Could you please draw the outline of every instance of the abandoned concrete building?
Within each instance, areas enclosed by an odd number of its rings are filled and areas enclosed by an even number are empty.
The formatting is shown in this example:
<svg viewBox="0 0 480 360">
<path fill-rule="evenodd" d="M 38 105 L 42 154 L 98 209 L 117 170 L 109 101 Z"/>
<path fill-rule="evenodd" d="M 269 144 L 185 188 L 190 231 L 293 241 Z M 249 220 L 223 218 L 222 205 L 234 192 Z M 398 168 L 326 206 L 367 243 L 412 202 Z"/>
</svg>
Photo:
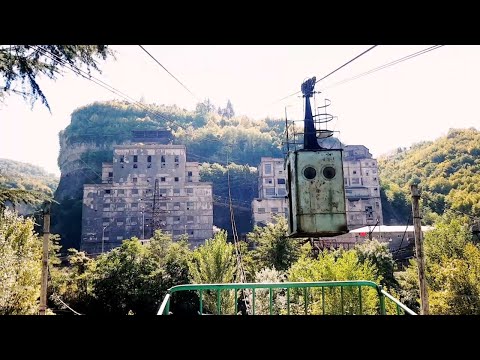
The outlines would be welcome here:
<svg viewBox="0 0 480 360">
<path fill-rule="evenodd" d="M 369 149 L 362 145 L 343 145 L 343 159 L 347 220 L 349 230 L 376 224 L 383 225 L 382 208 L 380 198 L 380 190 L 377 161 L 373 159 Z M 271 221 L 274 214 L 288 215 L 288 203 L 286 199 L 286 176 L 284 168 L 284 159 L 280 158 L 262 157 L 258 169 L 259 177 L 258 181 L 259 197 L 252 200 L 252 215 L 254 225 L 265 225 Z"/>
<path fill-rule="evenodd" d="M 186 162 L 186 149 L 184 145 L 159 144 L 154 142 L 140 142 L 127 145 L 115 146 L 113 152 L 113 163 L 102 163 L 102 184 L 85 184 L 83 194 L 81 250 L 91 254 L 102 253 L 121 245 L 122 241 L 135 236 L 142 240 L 151 238 L 155 229 L 160 229 L 171 234 L 175 240 L 185 233 L 193 247 L 213 236 L 213 208 L 212 183 L 200 182 L 198 162 Z M 156 135 L 145 132 L 134 137 L 135 141 L 148 141 Z"/>
<path fill-rule="evenodd" d="M 258 191 L 259 197 L 254 199 L 251 206 L 252 208 L 253 224 L 261 226 L 271 222 L 274 215 L 288 216 L 288 202 L 286 199 L 286 172 L 284 169 L 284 160 L 280 158 L 262 157 L 260 165 L 258 167 Z"/>
</svg>

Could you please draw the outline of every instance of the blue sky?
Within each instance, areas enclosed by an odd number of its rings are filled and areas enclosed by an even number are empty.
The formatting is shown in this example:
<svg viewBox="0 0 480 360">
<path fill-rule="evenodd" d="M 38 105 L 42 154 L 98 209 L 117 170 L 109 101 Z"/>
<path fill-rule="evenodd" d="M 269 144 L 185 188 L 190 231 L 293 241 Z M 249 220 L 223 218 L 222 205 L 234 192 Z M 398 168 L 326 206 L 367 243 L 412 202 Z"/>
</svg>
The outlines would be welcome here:
<svg viewBox="0 0 480 360">
<path fill-rule="evenodd" d="M 332 88 L 328 86 L 425 48 L 430 45 L 381 45 L 318 84 L 317 104 L 325 97 L 331 100 L 330 113 L 339 117 L 332 125 L 343 142 L 349 144 L 362 144 L 369 147 L 375 157 L 400 146 L 407 147 L 415 142 L 434 139 L 444 134 L 452 127 L 480 127 L 480 122 L 477 90 L 480 83 L 480 46 L 446 46 L 367 76 Z M 294 96 L 280 102 L 276 101 L 298 90 L 305 79 L 312 76 L 322 77 L 371 46 L 274 45 L 230 46 L 177 45 L 161 46 L 145 45 L 146 49 L 189 88 L 200 99 L 210 98 L 214 104 L 224 106 L 229 98 L 237 114 L 259 119 L 267 116 L 283 118 L 286 105 L 290 118 L 302 118 L 302 99 Z M 71 112 L 78 107 L 97 101 L 113 99 L 117 96 L 65 69 L 65 75 L 54 81 L 40 77 L 39 82 L 51 105 L 52 114 L 38 101 L 33 108 L 19 96 L 8 96 L 0 108 L 0 157 L 36 164 L 58 175 L 57 159 L 59 150 L 58 133 L 69 124 Z M 116 52 L 116 58 L 100 64 L 103 72 L 95 76 L 137 100 L 144 96 L 145 101 L 168 105 L 174 104 L 192 111 L 198 101 L 137 46 L 111 46 Z"/>
</svg>

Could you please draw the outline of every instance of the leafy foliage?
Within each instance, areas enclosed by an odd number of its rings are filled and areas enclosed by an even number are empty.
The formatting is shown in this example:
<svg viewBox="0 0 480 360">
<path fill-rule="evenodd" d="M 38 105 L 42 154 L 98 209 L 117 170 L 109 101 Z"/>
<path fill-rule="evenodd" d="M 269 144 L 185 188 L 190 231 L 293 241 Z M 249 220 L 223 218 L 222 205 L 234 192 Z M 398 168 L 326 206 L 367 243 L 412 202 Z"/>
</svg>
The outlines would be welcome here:
<svg viewBox="0 0 480 360">
<path fill-rule="evenodd" d="M 399 149 L 395 153 L 379 158 L 379 170 L 382 183 L 382 203 L 387 204 L 385 218 L 402 223 L 406 222 L 410 209 L 410 191 L 409 184 L 413 181 L 419 181 L 422 189 L 422 200 L 425 214 L 432 213 L 441 214 L 447 209 L 470 213 L 476 216 L 480 216 L 480 159 L 480 132 L 474 128 L 467 129 L 450 129 L 447 135 L 432 142 L 424 142 L 412 145 L 409 150 Z M 426 216 L 432 223 L 436 217 Z"/>
<path fill-rule="evenodd" d="M 26 99 L 30 99 L 32 104 L 38 99 L 50 110 L 49 104 L 45 95 L 37 82 L 37 76 L 42 75 L 46 76 L 51 79 L 55 79 L 67 65 L 73 67 L 80 67 L 85 66 L 88 73 L 92 70 L 101 71 L 98 67 L 97 58 L 105 60 L 112 53 L 106 45 L 12 45 L 0 47 L 0 73 L 5 83 L 0 89 L 0 96 L 11 93 L 20 94 Z M 22 86 L 22 91 L 17 90 L 13 85 L 19 82 Z M 24 85 L 28 85 L 27 89 Z"/>
<path fill-rule="evenodd" d="M 275 219 L 276 223 L 271 223 L 264 227 L 255 227 L 253 232 L 247 234 L 247 239 L 254 244 L 255 248 L 254 254 L 254 258 L 257 264 L 261 268 L 274 268 L 283 271 L 287 270 L 300 256 L 300 247 L 299 240 L 295 239 L 291 239 L 287 237 L 288 224 L 285 218 L 280 216 Z"/>
<path fill-rule="evenodd" d="M 325 250 L 315 259 L 304 255 L 288 270 L 287 275 L 288 281 L 299 282 L 329 281 L 338 280 L 369 280 L 379 283 L 382 279 L 381 275 L 377 275 L 378 272 L 374 265 L 368 260 L 360 261 L 355 250 L 329 252 Z M 325 290 L 325 314 L 328 314 L 360 313 L 360 305 L 358 299 L 358 289 L 345 289 L 343 294 L 344 304 L 342 313 L 341 300 L 342 295 L 339 289 L 330 288 Z M 362 290 L 362 310 L 363 314 L 374 314 L 378 313 L 378 296 L 375 289 L 368 288 Z M 311 289 L 307 295 L 309 305 L 308 310 L 309 314 L 323 314 L 322 299 L 322 293 L 321 289 Z M 295 291 L 293 294 L 293 300 L 292 311 L 299 314 L 304 312 L 303 304 L 305 300 L 303 292 Z"/>
<path fill-rule="evenodd" d="M 6 209 L 0 216 L 0 314 L 4 315 L 25 314 L 36 314 L 38 311 L 38 301 L 40 293 L 41 259 L 42 253 L 41 242 L 33 232 L 33 220 L 23 218 Z"/>
<path fill-rule="evenodd" d="M 377 277 L 381 279 L 380 283 L 389 289 L 398 287 L 398 283 L 394 276 L 394 263 L 392 254 L 385 243 L 380 243 L 377 239 L 368 240 L 363 243 L 356 246 L 355 248 L 359 261 L 362 262 L 368 261 L 375 266 L 377 273 Z"/>
<path fill-rule="evenodd" d="M 190 264 L 190 271 L 193 282 L 202 284 L 203 283 L 211 284 L 218 283 L 228 283 L 233 282 L 236 269 L 234 251 L 234 247 L 226 241 L 227 235 L 225 231 L 220 231 L 215 234 L 213 239 L 206 240 L 205 244 L 197 248 L 193 253 L 192 261 Z M 227 291 L 222 291 L 220 300 L 222 313 L 232 313 L 235 300 L 232 293 Z M 205 310 L 215 314 L 217 313 L 217 301 L 216 293 L 206 293 L 204 297 L 204 304 Z"/>
</svg>

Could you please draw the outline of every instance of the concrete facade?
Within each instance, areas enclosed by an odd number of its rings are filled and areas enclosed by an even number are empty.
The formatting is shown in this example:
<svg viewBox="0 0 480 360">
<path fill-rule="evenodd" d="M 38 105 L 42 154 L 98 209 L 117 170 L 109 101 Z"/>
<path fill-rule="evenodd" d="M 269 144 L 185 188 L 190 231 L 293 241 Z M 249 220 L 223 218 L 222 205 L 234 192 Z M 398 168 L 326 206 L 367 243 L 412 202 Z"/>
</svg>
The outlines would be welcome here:
<svg viewBox="0 0 480 360">
<path fill-rule="evenodd" d="M 258 191 L 259 197 L 254 199 L 251 206 L 252 210 L 253 224 L 262 226 L 272 221 L 272 217 L 276 214 L 285 216 L 288 216 L 288 203 L 286 197 L 286 170 L 284 170 L 284 160 L 280 158 L 262 157 L 260 165 L 258 167 Z"/>
<path fill-rule="evenodd" d="M 358 228 L 366 225 L 370 225 L 374 226 L 378 221 L 378 225 L 383 225 L 382 207 L 380 197 L 380 189 L 378 173 L 378 166 L 377 162 L 366 147 L 362 145 L 347 145 L 343 147 L 343 164 L 344 170 L 345 192 L 347 203 L 347 222 L 349 230 Z"/>
<path fill-rule="evenodd" d="M 113 162 L 102 164 L 102 184 L 84 184 L 82 218 L 82 231 L 81 250 L 91 253 L 100 253 L 111 249 L 120 245 L 124 239 L 128 239 L 134 236 L 142 240 L 150 238 L 153 234 L 155 180 L 158 179 L 158 195 L 155 200 L 159 205 L 157 213 L 160 229 L 173 235 L 174 241 L 186 233 L 192 245 L 196 245 L 213 236 L 213 207 L 212 184 L 200 182 L 198 162 L 186 162 L 186 149 L 184 145 L 168 145 L 152 143 L 139 143 L 137 144 L 114 146 Z"/>
</svg>

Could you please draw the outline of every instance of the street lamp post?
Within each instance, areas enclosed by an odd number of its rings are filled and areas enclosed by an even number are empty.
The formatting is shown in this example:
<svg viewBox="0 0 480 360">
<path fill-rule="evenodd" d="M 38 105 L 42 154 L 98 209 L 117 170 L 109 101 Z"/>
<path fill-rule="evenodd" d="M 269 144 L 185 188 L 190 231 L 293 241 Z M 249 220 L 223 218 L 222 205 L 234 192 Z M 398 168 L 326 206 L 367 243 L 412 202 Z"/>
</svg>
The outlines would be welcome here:
<svg viewBox="0 0 480 360">
<path fill-rule="evenodd" d="M 103 255 L 104 251 L 104 239 L 105 229 L 113 223 L 110 223 L 108 224 L 107 225 L 103 227 L 102 232 L 102 241 L 101 252 Z"/>
</svg>

